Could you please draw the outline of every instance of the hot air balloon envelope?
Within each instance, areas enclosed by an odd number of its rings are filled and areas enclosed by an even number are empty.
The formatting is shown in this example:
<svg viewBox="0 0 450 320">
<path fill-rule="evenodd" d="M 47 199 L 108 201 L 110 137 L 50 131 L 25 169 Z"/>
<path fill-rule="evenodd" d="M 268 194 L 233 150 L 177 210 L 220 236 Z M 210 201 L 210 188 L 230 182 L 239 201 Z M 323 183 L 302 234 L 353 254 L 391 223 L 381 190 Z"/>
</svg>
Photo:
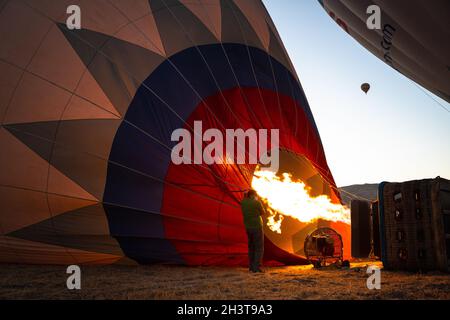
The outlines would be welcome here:
<svg viewBox="0 0 450 320">
<path fill-rule="evenodd" d="M 238 164 L 225 156 L 221 164 L 176 164 L 170 158 L 176 142 L 171 135 L 178 129 L 192 130 L 196 122 L 202 122 L 203 132 L 211 128 L 225 135 L 227 129 L 280 129 L 279 147 L 284 156 L 283 168 L 296 172 L 316 194 L 324 194 L 338 204 L 339 198 L 333 178 L 327 165 L 320 137 L 303 90 L 274 25 L 260 0 L 221 0 L 47 1 L 3 1 L 0 10 L 0 117 L 0 261 L 10 262 L 72 264 L 95 263 L 175 263 L 193 265 L 245 265 L 247 261 L 247 239 L 239 204 L 245 191 L 250 187 L 256 164 Z M 266 263 L 305 263 L 301 241 L 313 227 L 285 219 L 282 235 L 266 232 Z M 81 30 L 68 28 L 66 9 L 70 4 L 81 7 Z"/>
<path fill-rule="evenodd" d="M 446 101 L 450 103 L 450 40 L 450 2 L 446 0 L 424 1 L 417 0 L 405 1 L 377 0 L 378 1 L 366 0 L 351 1 L 345 0 L 319 0 L 324 9 L 337 24 L 368 50 L 391 67 L 429 90 Z M 374 17 L 367 13 L 368 8 L 375 3 L 380 9 L 380 28 L 368 29 L 367 20 Z"/>
<path fill-rule="evenodd" d="M 369 90 L 370 89 L 370 85 L 367 83 L 363 83 L 361 86 L 361 90 L 365 92 L 367 95 L 367 93 Z"/>
</svg>

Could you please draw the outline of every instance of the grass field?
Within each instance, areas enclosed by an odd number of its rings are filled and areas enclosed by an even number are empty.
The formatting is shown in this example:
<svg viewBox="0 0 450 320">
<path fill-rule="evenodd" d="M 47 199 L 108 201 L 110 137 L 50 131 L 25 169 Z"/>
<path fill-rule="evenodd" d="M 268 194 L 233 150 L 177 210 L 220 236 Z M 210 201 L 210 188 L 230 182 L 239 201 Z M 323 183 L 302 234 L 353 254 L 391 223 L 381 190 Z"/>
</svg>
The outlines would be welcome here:
<svg viewBox="0 0 450 320">
<path fill-rule="evenodd" d="M 66 286 L 66 268 L 62 266 L 0 265 L 0 299 L 224 299 L 228 300 L 237 299 L 446 299 L 450 299 L 450 275 L 437 272 L 421 274 L 387 271 L 382 270 L 381 275 L 382 282 L 380 290 L 368 290 L 366 286 L 367 275 L 366 270 L 367 263 L 355 263 L 348 269 L 312 269 L 312 266 L 297 266 L 270 268 L 263 274 L 252 274 L 243 268 L 162 266 L 82 266 L 81 290 L 68 290 Z"/>
</svg>

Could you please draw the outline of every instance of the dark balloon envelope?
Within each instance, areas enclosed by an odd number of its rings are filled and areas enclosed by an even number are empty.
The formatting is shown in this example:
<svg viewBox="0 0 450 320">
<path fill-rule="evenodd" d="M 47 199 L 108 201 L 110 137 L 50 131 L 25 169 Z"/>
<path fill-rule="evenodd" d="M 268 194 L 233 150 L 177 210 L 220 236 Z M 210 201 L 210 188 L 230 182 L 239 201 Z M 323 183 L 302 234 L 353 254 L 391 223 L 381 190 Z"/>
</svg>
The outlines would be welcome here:
<svg viewBox="0 0 450 320">
<path fill-rule="evenodd" d="M 361 90 L 365 92 L 367 95 L 367 93 L 369 90 L 370 89 L 370 85 L 367 83 L 363 83 L 361 86 Z"/>
<path fill-rule="evenodd" d="M 260 1 L 246 0 L 224 1 L 215 0 L 185 1 L 163 0 L 107 1 L 59 1 L 45 2 L 37 1 L 7 1 L 0 10 L 0 34 L 0 80 L 2 87 L 0 98 L 0 144 L 2 151 L 0 155 L 0 261 L 34 263 L 177 263 L 195 265 L 245 265 L 247 250 L 246 237 L 239 205 L 243 191 L 250 186 L 255 165 L 173 165 L 170 156 L 172 147 L 171 134 L 177 128 L 191 128 L 194 121 L 202 120 L 204 128 L 266 128 L 279 128 L 283 170 L 292 172 L 307 182 L 315 194 L 328 194 L 335 203 L 339 200 L 312 114 L 295 72 L 272 21 Z M 301 240 L 319 223 L 307 226 L 287 219 L 283 236 L 267 233 L 266 263 L 304 263 Z M 68 30 L 65 24 L 67 5 L 79 4 L 82 14 L 82 30 Z"/>
<path fill-rule="evenodd" d="M 331 18 L 356 40 L 373 54 L 398 71 L 443 99 L 450 103 L 450 40 L 450 2 L 446 0 L 424 1 L 415 0 L 409 1 L 402 1 L 380 0 L 376 1 L 366 0 L 318 0 L 322 5 Z M 366 13 L 368 7 L 375 4 L 379 6 L 381 13 L 381 28 L 372 30 L 368 28 L 366 22 L 370 15 Z"/>
</svg>

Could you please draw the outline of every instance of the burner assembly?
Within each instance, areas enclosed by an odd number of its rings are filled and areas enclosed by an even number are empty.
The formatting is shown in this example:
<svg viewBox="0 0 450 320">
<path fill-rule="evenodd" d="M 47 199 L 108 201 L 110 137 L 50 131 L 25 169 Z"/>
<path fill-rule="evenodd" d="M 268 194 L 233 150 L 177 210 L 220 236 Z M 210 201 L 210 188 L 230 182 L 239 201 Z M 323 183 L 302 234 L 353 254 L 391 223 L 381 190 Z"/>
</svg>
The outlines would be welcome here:
<svg viewBox="0 0 450 320">
<path fill-rule="evenodd" d="M 310 233 L 305 240 L 304 245 L 304 250 L 307 260 L 317 268 L 333 265 L 341 266 L 345 265 L 343 258 L 343 243 L 341 235 L 331 228 L 326 227 L 322 228 L 319 228 Z"/>
</svg>

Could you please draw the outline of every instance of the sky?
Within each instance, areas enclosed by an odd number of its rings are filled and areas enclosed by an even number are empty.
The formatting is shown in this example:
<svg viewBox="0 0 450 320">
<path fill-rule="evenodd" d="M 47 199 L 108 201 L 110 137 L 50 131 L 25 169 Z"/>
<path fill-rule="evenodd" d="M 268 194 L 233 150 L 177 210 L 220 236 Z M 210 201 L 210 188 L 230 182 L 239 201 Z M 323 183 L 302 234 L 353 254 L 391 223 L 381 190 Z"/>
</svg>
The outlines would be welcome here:
<svg viewBox="0 0 450 320">
<path fill-rule="evenodd" d="M 386 181 L 398 182 L 416 179 L 433 178 L 437 176 L 450 179 L 450 114 L 444 110 L 412 81 L 399 73 L 374 56 L 343 30 L 331 19 L 316 0 L 262 0 L 273 19 L 296 70 L 317 124 L 329 166 L 338 186 Z M 359 89 L 363 82 L 370 82 L 371 88 L 367 96 Z M 450 104 L 426 91 L 449 110 Z"/>
</svg>

